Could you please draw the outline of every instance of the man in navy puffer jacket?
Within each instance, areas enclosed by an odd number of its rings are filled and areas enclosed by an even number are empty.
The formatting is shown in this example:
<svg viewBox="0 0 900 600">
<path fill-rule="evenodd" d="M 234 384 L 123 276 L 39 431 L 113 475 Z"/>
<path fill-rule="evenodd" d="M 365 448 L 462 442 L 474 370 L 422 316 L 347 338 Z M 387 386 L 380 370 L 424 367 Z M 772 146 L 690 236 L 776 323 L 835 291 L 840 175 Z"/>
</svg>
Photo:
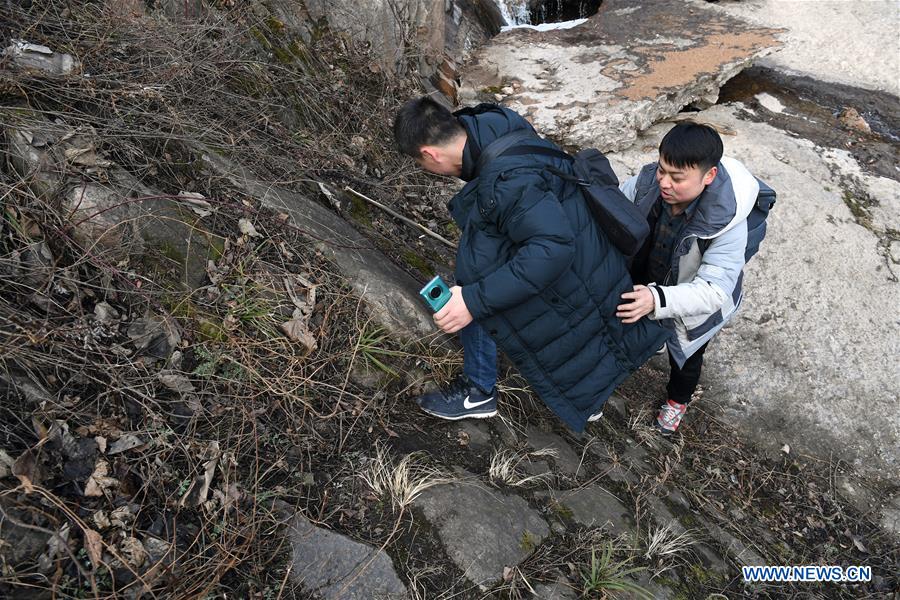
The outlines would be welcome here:
<svg viewBox="0 0 900 600">
<path fill-rule="evenodd" d="M 615 316 L 620 294 L 633 290 L 625 259 L 597 227 L 578 187 L 546 171 L 546 164 L 571 174 L 571 164 L 563 159 L 545 155 L 513 153 L 501 156 L 474 173 L 481 150 L 500 136 L 522 129 L 534 130 L 520 115 L 496 105 L 483 105 L 455 116 L 431 98 L 424 97 L 407 102 L 397 114 L 393 129 L 400 150 L 415 159 L 423 169 L 439 174 L 460 177 L 468 183 L 447 205 L 461 232 L 451 299 L 435 316 L 435 323 L 447 333 L 459 332 L 464 350 L 464 373 L 448 387 L 419 397 L 420 408 L 445 420 L 496 415 L 496 367 L 497 345 L 502 349 L 545 403 L 572 429 L 581 432 L 590 418 L 599 415 L 603 405 L 618 384 L 661 346 L 668 333 L 660 326 L 647 318 L 627 325 Z M 536 136 L 529 144 L 556 147 Z"/>
</svg>

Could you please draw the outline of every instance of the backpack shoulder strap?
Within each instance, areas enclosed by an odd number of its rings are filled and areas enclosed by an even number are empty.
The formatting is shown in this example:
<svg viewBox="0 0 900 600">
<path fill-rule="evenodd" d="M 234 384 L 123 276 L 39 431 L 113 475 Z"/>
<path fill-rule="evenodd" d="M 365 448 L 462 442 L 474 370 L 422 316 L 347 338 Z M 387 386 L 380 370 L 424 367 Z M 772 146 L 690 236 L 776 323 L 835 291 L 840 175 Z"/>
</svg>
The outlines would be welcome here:
<svg viewBox="0 0 900 600">
<path fill-rule="evenodd" d="M 636 204 L 648 193 L 652 186 L 655 179 L 655 171 L 647 168 L 645 166 L 640 171 L 637 179 L 635 191 L 635 199 L 634 201 Z"/>
<path fill-rule="evenodd" d="M 540 139 L 535 133 L 527 129 L 521 129 L 502 136 L 494 140 L 483 149 L 476 163 L 475 172 L 478 176 L 485 166 L 502 155 L 509 156 L 531 154 L 539 154 L 572 160 L 573 158 L 566 153 L 549 147 L 526 143 L 530 141 L 536 141 Z"/>
</svg>

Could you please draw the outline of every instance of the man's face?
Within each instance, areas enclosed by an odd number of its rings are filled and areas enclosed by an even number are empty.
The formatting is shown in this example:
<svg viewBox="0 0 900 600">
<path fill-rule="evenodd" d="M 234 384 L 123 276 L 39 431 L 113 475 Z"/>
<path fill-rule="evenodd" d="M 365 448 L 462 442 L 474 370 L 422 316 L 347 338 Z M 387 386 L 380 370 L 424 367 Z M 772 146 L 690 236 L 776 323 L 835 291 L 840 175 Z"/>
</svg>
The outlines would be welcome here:
<svg viewBox="0 0 900 600">
<path fill-rule="evenodd" d="M 704 172 L 698 166 L 686 167 L 674 167 L 668 163 L 660 156 L 656 173 L 656 178 L 660 188 L 662 198 L 668 204 L 674 207 L 686 207 L 703 192 L 704 188 L 714 180 L 718 169 L 714 167 Z"/>
<path fill-rule="evenodd" d="M 428 171 L 439 175 L 459 177 L 462 173 L 462 158 L 467 139 L 466 134 L 460 134 L 443 145 L 425 145 L 420 148 L 419 155 L 415 159 L 419 166 Z"/>
<path fill-rule="evenodd" d="M 439 175 L 452 176 L 459 176 L 462 170 L 455 167 L 454 161 L 450 160 L 447 153 L 442 148 L 427 146 L 423 148 L 419 157 L 415 159 L 418 165 L 425 170 Z"/>
</svg>

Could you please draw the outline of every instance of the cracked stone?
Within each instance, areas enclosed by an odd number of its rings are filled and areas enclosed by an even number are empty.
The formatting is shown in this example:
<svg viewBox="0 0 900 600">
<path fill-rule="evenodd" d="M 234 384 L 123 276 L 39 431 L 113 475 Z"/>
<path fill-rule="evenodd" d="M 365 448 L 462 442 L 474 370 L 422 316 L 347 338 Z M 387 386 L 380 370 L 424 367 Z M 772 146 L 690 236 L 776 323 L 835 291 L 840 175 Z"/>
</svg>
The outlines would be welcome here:
<svg viewBox="0 0 900 600">
<path fill-rule="evenodd" d="M 574 476 L 579 467 L 581 461 L 580 457 L 569 445 L 563 438 L 555 434 L 543 431 L 535 427 L 529 427 L 527 432 L 528 444 L 536 450 L 553 450 L 557 452 L 557 455 L 551 457 L 558 469 L 563 473 L 570 476 Z"/>
<path fill-rule="evenodd" d="M 633 511 L 625 506 L 611 493 L 600 487 L 587 488 L 566 491 L 554 490 L 536 493 L 534 497 L 551 501 L 571 513 L 572 518 L 578 523 L 587 527 L 603 527 L 608 529 L 615 535 L 631 531 L 634 526 Z"/>
<path fill-rule="evenodd" d="M 373 597 L 398 600 L 407 598 L 406 589 L 394 570 L 391 560 L 385 552 L 360 543 L 342 535 L 315 526 L 302 515 L 296 514 L 292 521 L 287 535 L 293 547 L 292 557 L 293 567 L 291 573 L 292 578 L 308 592 L 317 594 L 328 600 L 367 600 Z"/>
<path fill-rule="evenodd" d="M 508 496 L 473 483 L 454 483 L 437 486 L 426 491 L 414 503 L 415 507 L 422 510 L 426 519 L 435 527 L 448 555 L 468 579 L 485 589 L 503 577 L 503 568 L 515 566 L 531 554 L 550 532 L 548 525 L 535 510 L 531 509 L 522 497 Z"/>
</svg>

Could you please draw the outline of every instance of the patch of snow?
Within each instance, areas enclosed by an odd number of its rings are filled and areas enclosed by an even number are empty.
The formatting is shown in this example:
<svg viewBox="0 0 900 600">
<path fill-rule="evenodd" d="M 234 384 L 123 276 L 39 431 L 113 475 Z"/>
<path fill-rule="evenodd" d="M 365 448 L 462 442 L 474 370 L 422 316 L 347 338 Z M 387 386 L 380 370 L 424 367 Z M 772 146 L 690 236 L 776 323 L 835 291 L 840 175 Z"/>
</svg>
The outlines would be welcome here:
<svg viewBox="0 0 900 600">
<path fill-rule="evenodd" d="M 555 30 L 570 29 L 578 26 L 586 22 L 589 19 L 584 18 L 574 20 L 555 23 L 545 23 L 537 25 L 532 25 L 526 24 L 506 26 L 502 27 L 500 31 L 506 31 L 514 29 L 530 29 L 543 32 Z"/>
<path fill-rule="evenodd" d="M 775 97 L 765 92 L 763 92 L 756 95 L 755 97 L 761 106 L 774 113 L 781 114 L 785 112 L 785 106 Z"/>
</svg>

